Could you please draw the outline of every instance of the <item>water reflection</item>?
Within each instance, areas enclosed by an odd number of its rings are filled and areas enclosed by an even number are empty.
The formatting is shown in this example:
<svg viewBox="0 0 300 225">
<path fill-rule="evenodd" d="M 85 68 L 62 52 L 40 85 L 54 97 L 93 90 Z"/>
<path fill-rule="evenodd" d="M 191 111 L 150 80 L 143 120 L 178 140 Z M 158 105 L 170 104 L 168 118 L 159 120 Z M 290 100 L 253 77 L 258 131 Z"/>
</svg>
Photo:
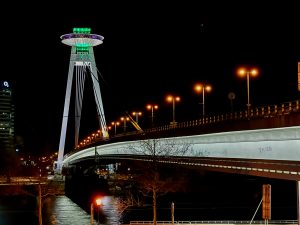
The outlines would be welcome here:
<svg viewBox="0 0 300 225">
<path fill-rule="evenodd" d="M 90 215 L 81 208 L 66 196 L 58 196 L 54 197 L 51 197 L 46 199 L 44 203 L 43 210 L 44 208 L 43 217 L 43 224 L 48 225 L 71 225 L 69 224 L 75 225 L 90 224 Z"/>
<path fill-rule="evenodd" d="M 90 224 L 90 215 L 84 210 L 66 196 L 53 196 L 45 200 L 43 208 L 43 225 L 77 225 Z M 122 205 L 119 199 L 112 196 L 105 196 L 102 200 L 102 205 L 98 214 L 98 209 L 95 209 L 94 225 L 96 225 L 98 220 L 98 216 L 99 214 L 100 224 L 111 225 L 117 225 L 121 224 L 120 220 L 122 213 Z"/>
<path fill-rule="evenodd" d="M 113 225 L 117 225 L 121 224 L 120 222 L 123 210 L 123 206 L 121 200 L 118 198 L 111 196 L 106 196 L 104 197 L 103 198 L 103 203 L 102 208 L 103 214 L 105 217 L 105 223 L 103 224 Z"/>
</svg>

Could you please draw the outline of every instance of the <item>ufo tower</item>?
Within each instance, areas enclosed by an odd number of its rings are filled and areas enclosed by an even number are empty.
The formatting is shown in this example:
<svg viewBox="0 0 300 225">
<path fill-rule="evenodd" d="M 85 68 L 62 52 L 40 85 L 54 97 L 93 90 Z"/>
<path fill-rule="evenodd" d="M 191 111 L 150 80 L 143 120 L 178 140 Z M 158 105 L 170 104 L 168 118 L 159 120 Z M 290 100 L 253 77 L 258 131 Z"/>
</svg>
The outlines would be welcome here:
<svg viewBox="0 0 300 225">
<path fill-rule="evenodd" d="M 56 172 L 61 172 L 64 152 L 68 119 L 71 96 L 71 92 L 72 86 L 76 88 L 75 97 L 75 147 L 78 147 L 79 132 L 83 97 L 84 85 L 86 76 L 91 76 L 92 81 L 100 128 L 100 133 L 103 139 L 108 138 L 108 134 L 101 95 L 100 88 L 94 54 L 93 47 L 102 44 L 104 37 L 96 34 L 91 34 L 91 28 L 73 28 L 73 33 L 66 34 L 61 36 L 61 42 L 71 47 L 71 51 L 67 84 L 66 91 L 62 123 L 59 147 L 58 158 L 55 167 Z M 73 79 L 75 74 L 76 83 L 72 85 Z"/>
</svg>

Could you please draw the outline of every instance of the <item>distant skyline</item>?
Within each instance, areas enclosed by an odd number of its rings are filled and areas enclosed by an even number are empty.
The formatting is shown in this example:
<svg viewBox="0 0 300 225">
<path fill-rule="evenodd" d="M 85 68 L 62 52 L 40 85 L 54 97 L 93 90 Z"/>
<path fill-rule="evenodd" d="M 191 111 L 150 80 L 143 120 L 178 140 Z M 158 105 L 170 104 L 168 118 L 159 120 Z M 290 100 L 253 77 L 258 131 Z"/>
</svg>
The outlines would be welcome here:
<svg viewBox="0 0 300 225">
<path fill-rule="evenodd" d="M 183 3 L 173 3 L 149 4 L 121 3 L 109 6 L 99 3 L 81 12 L 77 5 L 62 5 L 57 8 L 55 4 L 44 7 L 37 5 L 37 10 L 30 9 L 30 4 L 25 6 L 24 11 L 15 15 L 12 5 L 7 7 L 12 12 L 11 16 L 17 16 L 17 22 L 2 17 L 2 29 L 9 34 L 1 43 L 13 43 L 4 47 L 6 67 L 11 71 L 2 77 L 12 82 L 16 98 L 16 134 L 23 137 L 26 151 L 36 153 L 57 151 L 58 147 L 71 48 L 61 43 L 60 36 L 72 32 L 72 27 L 90 27 L 92 32 L 104 37 L 103 44 L 94 48 L 97 67 L 100 72 L 101 91 L 107 123 L 117 119 L 126 111 L 142 111 L 148 113 L 145 107 L 147 103 L 156 103 L 161 107 L 157 112 L 158 119 L 170 122 L 172 118 L 172 106 L 165 101 L 166 94 L 171 93 L 181 96 L 181 101 L 176 108 L 176 117 L 180 120 L 201 115 L 201 95 L 194 92 L 193 85 L 197 82 L 206 82 L 212 84 L 212 91 L 205 96 L 206 114 L 230 111 L 229 93 L 234 91 L 236 98 L 233 102 L 235 109 L 246 108 L 246 79 L 239 78 L 236 73 L 237 66 L 257 66 L 260 71 L 259 76 L 250 80 L 250 97 L 253 106 L 279 103 L 299 99 L 297 72 L 297 64 L 300 60 L 300 23 L 296 5 L 281 2 L 268 4 L 268 8 L 254 1 L 245 1 L 234 4 L 222 3 L 214 5 Z M 96 109 L 90 101 L 88 108 Z M 141 120 L 150 119 L 145 114 Z"/>
</svg>

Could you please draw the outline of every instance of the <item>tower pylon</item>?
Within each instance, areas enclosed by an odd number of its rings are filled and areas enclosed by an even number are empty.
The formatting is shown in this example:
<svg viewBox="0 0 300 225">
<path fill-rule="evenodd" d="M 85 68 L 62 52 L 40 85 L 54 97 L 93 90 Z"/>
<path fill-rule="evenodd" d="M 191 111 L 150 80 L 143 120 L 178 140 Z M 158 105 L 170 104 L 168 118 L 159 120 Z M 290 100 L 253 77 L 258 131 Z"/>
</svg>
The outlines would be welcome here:
<svg viewBox="0 0 300 225">
<path fill-rule="evenodd" d="M 66 34 L 61 36 L 62 43 L 71 46 L 71 52 L 68 76 L 65 99 L 61 131 L 59 147 L 58 158 L 55 167 L 55 171 L 61 174 L 64 152 L 69 111 L 73 78 L 74 72 L 76 81 L 75 86 L 76 90 L 75 97 L 75 147 L 78 147 L 79 132 L 83 97 L 85 78 L 90 75 L 93 83 L 93 90 L 97 109 L 98 119 L 99 119 L 100 133 L 103 139 L 108 139 L 108 132 L 104 112 L 97 71 L 93 49 L 93 47 L 102 44 L 104 37 L 96 34 L 91 34 L 91 28 L 73 28 L 73 33 Z"/>
</svg>

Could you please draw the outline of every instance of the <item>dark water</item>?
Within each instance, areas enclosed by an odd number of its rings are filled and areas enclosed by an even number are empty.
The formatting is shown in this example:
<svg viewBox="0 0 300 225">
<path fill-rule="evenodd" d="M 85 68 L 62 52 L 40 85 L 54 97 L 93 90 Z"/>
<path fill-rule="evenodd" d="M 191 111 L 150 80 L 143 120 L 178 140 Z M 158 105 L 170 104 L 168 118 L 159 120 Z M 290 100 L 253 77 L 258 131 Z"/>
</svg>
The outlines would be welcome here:
<svg viewBox="0 0 300 225">
<path fill-rule="evenodd" d="M 191 183 L 189 190 L 185 192 L 173 194 L 169 194 L 158 197 L 158 220 L 171 220 L 171 203 L 173 202 L 175 206 L 174 215 L 176 220 L 180 221 L 207 220 L 251 220 L 258 206 L 261 199 L 262 185 L 267 183 L 271 185 L 272 190 L 271 211 L 271 216 L 273 220 L 297 220 L 297 211 L 296 182 L 292 181 L 256 178 L 234 175 L 225 176 L 210 175 L 208 179 L 195 176 Z M 76 204 L 69 198 L 65 196 L 53 196 L 44 200 L 43 211 L 43 225 L 86 225 L 90 224 L 90 220 L 89 209 L 85 203 L 81 206 Z M 120 199 L 112 196 L 103 196 L 103 204 L 99 212 L 95 209 L 94 218 L 95 222 L 99 219 L 102 224 L 116 225 L 123 223 L 128 223 L 132 220 L 152 220 L 152 214 L 151 197 L 146 197 L 144 206 L 139 208 L 135 207 L 129 207 L 122 212 L 120 208 Z M 24 224 L 38 225 L 38 220 L 36 208 L 36 198 L 26 196 L 20 197 L 10 197 L 0 197 L 0 225 L 17 225 Z M 259 209 L 254 219 L 261 220 L 262 211 Z"/>
<path fill-rule="evenodd" d="M 86 225 L 90 224 L 90 215 L 71 200 L 68 197 L 64 196 L 54 196 L 48 198 L 44 201 L 43 210 L 43 225 L 70 225 L 68 224 L 77 225 Z"/>
<path fill-rule="evenodd" d="M 184 192 L 164 195 L 158 198 L 158 220 L 171 220 L 171 203 L 173 202 L 175 206 L 175 220 L 226 220 L 250 220 L 255 215 L 254 220 L 262 220 L 262 213 L 261 206 L 258 208 L 260 202 L 262 198 L 262 188 L 263 184 L 271 184 L 271 220 L 297 220 L 297 187 L 295 181 L 283 180 L 276 179 L 260 178 L 235 174 L 210 173 L 203 176 L 196 173 L 191 176 L 188 190 Z M 143 209 L 139 208 L 129 208 L 123 218 L 124 221 L 137 220 L 152 220 L 152 215 L 151 198 L 148 199 L 149 206 L 145 206 Z M 257 214 L 254 213 L 258 207 Z"/>
<path fill-rule="evenodd" d="M 251 220 L 253 216 L 255 220 L 262 220 L 262 212 L 260 202 L 262 198 L 262 186 L 265 184 L 271 184 L 271 216 L 272 220 L 297 220 L 297 194 L 295 181 L 261 178 L 236 174 L 212 173 L 199 174 L 199 173 L 190 171 L 188 187 L 184 192 L 169 193 L 158 197 L 157 202 L 157 212 L 158 220 L 165 221 L 165 220 L 171 221 L 171 204 L 174 203 L 175 207 L 175 220 L 180 221 L 218 220 Z M 153 216 L 152 207 L 152 197 L 144 197 L 144 207 L 128 207 L 119 218 L 122 223 L 128 223 L 134 220 L 152 220 Z M 257 213 L 255 213 L 258 207 Z"/>
<path fill-rule="evenodd" d="M 42 221 L 43 225 L 91 225 L 91 215 L 66 196 L 51 196 L 44 200 L 43 207 L 43 216 Z M 38 225 L 38 217 L 37 210 L 35 210 L 36 204 L 36 199 L 26 196 L 10 197 L 2 197 L 0 204 L 0 225 L 18 225 L 23 224 Z M 94 224 L 97 224 L 98 219 L 100 220 L 101 224 L 114 225 L 120 224 L 121 213 L 118 209 L 119 199 L 112 196 L 104 196 L 102 200 L 103 204 L 99 213 L 95 208 L 94 217 Z"/>
<path fill-rule="evenodd" d="M 0 201 L 0 225 L 17 225 L 22 224 L 25 222 L 28 224 L 34 225 L 38 225 L 38 215 L 36 210 L 36 198 L 31 196 L 24 195 L 22 196 L 1 196 Z"/>
</svg>

